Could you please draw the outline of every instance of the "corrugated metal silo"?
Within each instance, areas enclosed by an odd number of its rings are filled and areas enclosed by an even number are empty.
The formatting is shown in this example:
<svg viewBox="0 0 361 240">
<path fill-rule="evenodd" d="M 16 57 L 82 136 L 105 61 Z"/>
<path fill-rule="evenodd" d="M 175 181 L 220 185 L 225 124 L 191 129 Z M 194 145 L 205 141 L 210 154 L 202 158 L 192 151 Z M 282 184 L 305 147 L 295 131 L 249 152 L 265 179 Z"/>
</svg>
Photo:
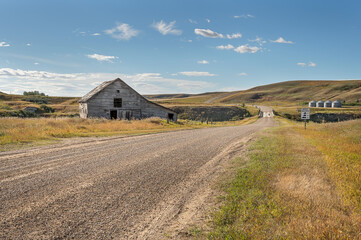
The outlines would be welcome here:
<svg viewBox="0 0 361 240">
<path fill-rule="evenodd" d="M 316 107 L 316 101 L 310 101 L 309 103 L 309 107 Z"/>
<path fill-rule="evenodd" d="M 341 108 L 342 107 L 342 103 L 340 101 L 336 100 L 337 101 L 332 102 L 332 107 L 335 108 Z"/>
<path fill-rule="evenodd" d="M 321 100 L 316 103 L 316 107 L 324 107 L 324 101 Z"/>
<path fill-rule="evenodd" d="M 325 108 L 331 108 L 332 106 L 332 102 L 329 100 L 325 102 L 324 105 Z"/>
</svg>

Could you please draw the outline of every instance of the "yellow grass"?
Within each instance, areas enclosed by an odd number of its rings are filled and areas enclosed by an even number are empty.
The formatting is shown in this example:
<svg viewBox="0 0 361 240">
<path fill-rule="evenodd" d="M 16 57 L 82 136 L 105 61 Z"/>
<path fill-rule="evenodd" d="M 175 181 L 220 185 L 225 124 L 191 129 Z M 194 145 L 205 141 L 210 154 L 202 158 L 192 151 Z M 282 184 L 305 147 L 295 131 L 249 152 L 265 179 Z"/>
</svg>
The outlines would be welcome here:
<svg viewBox="0 0 361 240">
<path fill-rule="evenodd" d="M 298 132 L 302 133 L 314 146 L 323 153 L 332 178 L 341 192 L 344 200 L 346 204 L 354 206 L 361 212 L 361 120 L 355 120 L 339 123 L 315 124 L 311 124 L 306 131 L 302 129 L 302 127 L 298 126 Z"/>
<path fill-rule="evenodd" d="M 361 152 L 361 120 L 332 124 L 312 124 L 305 132 L 301 124 L 280 119 L 282 126 L 263 133 L 257 141 L 253 143 L 247 155 L 236 159 L 233 166 L 234 176 L 227 184 L 223 184 L 225 194 L 222 198 L 222 207 L 214 213 L 209 232 L 198 230 L 196 237 L 215 239 L 361 239 L 361 214 L 359 206 L 360 196 Z"/>
<path fill-rule="evenodd" d="M 243 124 L 248 124 L 256 121 L 256 118 L 249 118 L 241 121 L 225 122 L 217 122 L 212 125 L 193 121 L 179 121 L 178 123 L 170 122 L 157 118 L 153 118 L 141 120 L 123 121 L 100 119 L 63 118 L 30 118 L 26 119 L 16 118 L 0 118 L 0 150 L 5 151 L 7 145 L 30 143 L 46 140 L 52 140 L 60 138 L 76 137 L 99 136 L 124 135 L 133 135 L 159 132 L 182 129 L 187 129 L 208 127 L 227 126 Z"/>
</svg>

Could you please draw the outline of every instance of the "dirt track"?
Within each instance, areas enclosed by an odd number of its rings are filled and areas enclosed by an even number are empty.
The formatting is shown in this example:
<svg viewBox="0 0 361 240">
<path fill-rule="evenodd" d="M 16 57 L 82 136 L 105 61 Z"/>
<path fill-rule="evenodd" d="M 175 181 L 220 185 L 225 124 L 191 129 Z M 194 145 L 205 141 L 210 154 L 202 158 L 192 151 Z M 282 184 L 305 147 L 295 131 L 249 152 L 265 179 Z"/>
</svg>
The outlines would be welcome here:
<svg viewBox="0 0 361 240">
<path fill-rule="evenodd" d="M 74 142 L 70 145 L 61 145 L 53 148 L 41 147 L 30 150 L 0 153 L 0 239 L 151 239 L 165 238 L 165 233 L 176 217 L 184 211 L 184 207 L 211 178 L 219 165 L 227 154 L 238 149 L 240 140 L 263 128 L 274 124 L 273 118 L 262 118 L 253 125 L 181 131 L 125 138 L 111 138 L 100 141 Z"/>
</svg>

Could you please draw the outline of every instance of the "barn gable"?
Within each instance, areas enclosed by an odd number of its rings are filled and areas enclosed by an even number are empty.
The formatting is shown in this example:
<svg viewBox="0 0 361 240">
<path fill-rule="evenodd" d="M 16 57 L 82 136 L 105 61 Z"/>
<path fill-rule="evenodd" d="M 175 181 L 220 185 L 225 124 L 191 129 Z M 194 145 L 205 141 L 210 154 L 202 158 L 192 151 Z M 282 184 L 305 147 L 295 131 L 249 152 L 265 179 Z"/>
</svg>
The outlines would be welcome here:
<svg viewBox="0 0 361 240">
<path fill-rule="evenodd" d="M 140 119 L 154 116 L 167 119 L 168 118 L 175 121 L 177 120 L 176 113 L 169 109 L 148 100 L 138 93 L 123 81 L 119 78 L 112 81 L 108 81 L 104 82 L 84 96 L 79 102 L 80 117 L 84 118 L 93 117 L 98 117 L 112 119 L 129 119 L 133 118 Z"/>
</svg>

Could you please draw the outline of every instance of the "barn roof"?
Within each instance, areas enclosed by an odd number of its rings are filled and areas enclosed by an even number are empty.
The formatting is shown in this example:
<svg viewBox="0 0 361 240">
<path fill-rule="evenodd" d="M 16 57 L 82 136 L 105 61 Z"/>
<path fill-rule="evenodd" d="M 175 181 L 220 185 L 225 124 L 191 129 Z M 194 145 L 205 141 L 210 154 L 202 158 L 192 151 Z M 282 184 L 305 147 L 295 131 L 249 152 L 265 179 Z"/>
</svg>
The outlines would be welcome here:
<svg viewBox="0 0 361 240">
<path fill-rule="evenodd" d="M 87 102 L 108 86 L 117 81 L 119 81 L 126 85 L 126 86 L 132 90 L 142 98 L 149 103 L 153 104 L 167 110 L 172 112 L 175 113 L 174 111 L 170 109 L 158 104 L 148 100 L 132 88 L 122 80 L 119 78 L 117 78 L 117 79 L 109 81 L 106 81 L 102 83 L 97 87 L 92 90 L 81 98 L 78 102 L 81 103 L 85 103 Z"/>
<path fill-rule="evenodd" d="M 93 97 L 100 92 L 106 87 L 113 83 L 114 82 L 121 79 L 117 78 L 119 79 L 117 79 L 110 81 L 106 81 L 102 83 L 98 86 L 82 97 L 79 101 L 79 103 L 84 103 L 91 99 Z"/>
</svg>

